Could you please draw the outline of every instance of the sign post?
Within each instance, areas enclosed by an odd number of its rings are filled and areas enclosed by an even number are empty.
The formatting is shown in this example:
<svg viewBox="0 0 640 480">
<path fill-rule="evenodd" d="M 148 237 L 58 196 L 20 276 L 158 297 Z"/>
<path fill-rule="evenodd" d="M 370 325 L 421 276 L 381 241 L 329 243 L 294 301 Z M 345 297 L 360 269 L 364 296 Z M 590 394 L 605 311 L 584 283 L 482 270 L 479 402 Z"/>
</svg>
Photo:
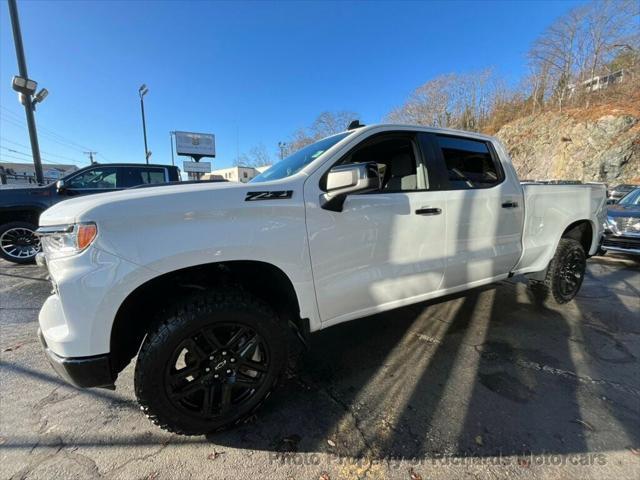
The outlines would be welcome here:
<svg viewBox="0 0 640 480">
<path fill-rule="evenodd" d="M 192 162 L 184 161 L 183 166 L 185 172 L 196 174 L 198 180 L 200 179 L 203 173 L 207 173 L 211 171 L 211 162 L 200 162 L 201 158 L 206 157 L 215 157 L 215 136 L 212 134 L 189 132 L 176 131 L 174 134 L 175 138 L 177 155 L 192 157 Z"/>
</svg>

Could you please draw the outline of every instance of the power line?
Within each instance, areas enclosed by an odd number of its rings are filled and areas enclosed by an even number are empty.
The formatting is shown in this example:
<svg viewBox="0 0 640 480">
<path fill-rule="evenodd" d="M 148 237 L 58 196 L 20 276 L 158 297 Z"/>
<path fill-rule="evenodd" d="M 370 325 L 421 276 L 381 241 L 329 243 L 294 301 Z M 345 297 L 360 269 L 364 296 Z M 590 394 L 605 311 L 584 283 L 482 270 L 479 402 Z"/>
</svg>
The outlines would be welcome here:
<svg viewBox="0 0 640 480">
<path fill-rule="evenodd" d="M 13 149 L 7 147 L 1 146 L 0 148 L 1 148 L 13 153 L 25 156 L 25 157 L 32 158 L 32 155 L 27 153 L 23 152 Z M 42 160 L 48 163 L 61 165 L 65 165 L 63 163 L 43 158 Z M 12 157 L 17 159 L 21 159 L 23 158 L 17 157 Z M 2 155 L 6 155 L 8 154 L 4 154 Z"/>
<path fill-rule="evenodd" d="M 70 148 L 78 149 L 82 151 L 91 149 L 88 147 L 80 144 L 60 134 L 49 128 L 39 124 L 38 128 L 43 134 L 47 136 L 54 141 L 56 141 L 61 144 L 66 143 L 70 145 Z M 14 112 L 6 107 L 0 106 L 0 109 L 4 110 L 5 114 L 5 120 L 9 120 L 13 122 L 19 122 L 24 127 L 26 126 L 24 122 L 19 115 Z"/>
<path fill-rule="evenodd" d="M 53 156 L 65 160 L 73 162 L 86 162 L 86 159 L 80 158 L 82 159 L 77 159 L 61 155 L 48 152 L 42 150 L 40 151 L 50 157 Z M 0 136 L 0 141 L 5 142 L 25 148 L 31 148 L 27 146 L 18 142 L 8 139 L 5 137 Z"/>
</svg>

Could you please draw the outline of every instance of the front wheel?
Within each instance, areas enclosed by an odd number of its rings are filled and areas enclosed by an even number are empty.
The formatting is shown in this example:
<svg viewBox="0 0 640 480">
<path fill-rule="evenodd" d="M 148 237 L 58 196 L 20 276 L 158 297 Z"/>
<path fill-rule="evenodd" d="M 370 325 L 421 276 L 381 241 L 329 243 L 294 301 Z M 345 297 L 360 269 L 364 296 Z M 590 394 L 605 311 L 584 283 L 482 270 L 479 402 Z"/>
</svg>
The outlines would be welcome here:
<svg viewBox="0 0 640 480">
<path fill-rule="evenodd" d="M 36 254 L 40 251 L 40 241 L 36 233 L 37 226 L 29 222 L 19 221 L 15 221 L 0 225 L 0 257 L 11 262 L 19 264 L 25 264 L 32 263 L 35 259 Z"/>
<path fill-rule="evenodd" d="M 555 254 L 548 267 L 544 281 L 530 281 L 530 287 L 537 299 L 541 301 L 552 299 L 559 304 L 563 304 L 569 302 L 576 296 L 583 282 L 586 270 L 586 255 L 582 246 L 578 241 L 568 238 L 562 238 L 559 243 L 558 247 Z"/>
<path fill-rule="evenodd" d="M 135 392 L 141 407 L 151 421 L 165 430 L 188 435 L 196 435 L 210 433 L 239 423 L 254 412 L 270 394 L 285 366 L 287 358 L 287 329 L 269 306 L 242 291 L 200 293 L 179 303 L 171 314 L 165 314 L 154 330 L 147 335 L 138 356 L 135 374 Z"/>
</svg>

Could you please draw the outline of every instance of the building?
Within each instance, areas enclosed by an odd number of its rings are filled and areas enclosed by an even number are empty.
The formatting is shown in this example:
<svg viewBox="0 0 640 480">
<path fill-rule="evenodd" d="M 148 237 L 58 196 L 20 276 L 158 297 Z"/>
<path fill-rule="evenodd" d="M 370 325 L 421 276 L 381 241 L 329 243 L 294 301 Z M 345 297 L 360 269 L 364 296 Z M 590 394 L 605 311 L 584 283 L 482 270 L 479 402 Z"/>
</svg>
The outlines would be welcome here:
<svg viewBox="0 0 640 480">
<path fill-rule="evenodd" d="M 36 183 L 35 176 L 35 168 L 33 163 L 22 163 L 0 162 L 0 171 L 2 174 L 0 181 L 3 184 L 7 184 Z M 48 183 L 54 182 L 72 172 L 78 170 L 77 165 L 65 164 L 47 164 L 42 164 L 44 180 Z"/>
<path fill-rule="evenodd" d="M 215 179 L 221 179 L 233 182 L 237 182 L 246 183 L 271 166 L 255 167 L 238 166 L 222 169 L 214 170 L 210 173 L 203 176 L 202 180 Z"/>
</svg>

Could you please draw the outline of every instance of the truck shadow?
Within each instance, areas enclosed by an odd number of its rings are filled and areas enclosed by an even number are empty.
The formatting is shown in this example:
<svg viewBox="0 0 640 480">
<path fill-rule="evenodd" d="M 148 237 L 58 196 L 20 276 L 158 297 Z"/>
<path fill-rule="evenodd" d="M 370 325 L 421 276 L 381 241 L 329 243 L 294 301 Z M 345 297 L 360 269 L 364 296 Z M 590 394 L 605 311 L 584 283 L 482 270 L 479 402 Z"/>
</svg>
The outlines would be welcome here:
<svg viewBox="0 0 640 480">
<path fill-rule="evenodd" d="M 593 359 L 582 351 L 590 348 L 574 341 L 585 315 L 575 307 L 550 307 L 532 304 L 523 281 L 509 281 L 340 325 L 315 334 L 300 373 L 283 384 L 249 424 L 208 438 L 215 444 L 279 452 L 323 452 L 352 457 L 432 457 L 442 455 L 484 456 L 535 454 L 561 454 L 619 450 L 640 443 L 640 427 L 637 420 L 638 385 L 608 380 L 615 365 L 603 363 L 594 368 Z M 613 421 L 612 428 L 596 426 L 584 411 L 600 415 L 600 422 Z M 621 276 L 638 275 L 633 267 Z M 627 377 L 633 377 L 632 366 L 627 365 Z M 620 306 L 615 307 L 622 315 L 626 311 Z M 607 290 L 606 284 L 598 284 L 597 288 Z M 637 358 L 630 359 L 637 369 Z"/>
</svg>

